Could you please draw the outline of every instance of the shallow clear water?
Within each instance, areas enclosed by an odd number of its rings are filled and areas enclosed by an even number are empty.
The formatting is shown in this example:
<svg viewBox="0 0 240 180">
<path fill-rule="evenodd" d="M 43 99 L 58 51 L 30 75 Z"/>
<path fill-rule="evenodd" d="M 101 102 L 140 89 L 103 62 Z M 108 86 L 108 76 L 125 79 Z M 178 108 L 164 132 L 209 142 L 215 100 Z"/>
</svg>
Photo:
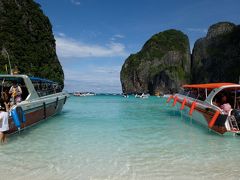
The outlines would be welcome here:
<svg viewBox="0 0 240 180">
<path fill-rule="evenodd" d="M 208 131 L 209 130 L 191 121 L 191 119 L 182 116 L 169 105 L 166 105 L 166 99 L 154 97 L 150 97 L 149 99 L 123 98 L 119 96 L 96 96 L 94 97 L 71 97 L 66 104 L 62 113 L 20 133 L 9 137 L 8 143 L 0 146 L 0 179 L 32 179 L 36 180 L 49 179 L 98 179 L 119 179 L 123 180 L 128 179 L 138 179 L 136 180 L 148 179 L 152 180 L 157 179 L 239 179 L 240 169 L 240 137 L 226 136 L 220 136 Z"/>
</svg>

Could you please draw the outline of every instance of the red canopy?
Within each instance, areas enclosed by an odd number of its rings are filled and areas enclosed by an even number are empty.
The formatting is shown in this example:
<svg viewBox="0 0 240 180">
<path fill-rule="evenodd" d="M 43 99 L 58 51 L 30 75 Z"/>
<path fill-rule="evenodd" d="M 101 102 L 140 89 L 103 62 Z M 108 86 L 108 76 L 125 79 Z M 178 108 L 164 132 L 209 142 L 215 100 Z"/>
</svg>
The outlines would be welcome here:
<svg viewBox="0 0 240 180">
<path fill-rule="evenodd" d="M 196 84 L 184 85 L 181 87 L 186 88 L 192 88 L 207 89 L 211 89 L 218 88 L 223 86 L 232 85 L 237 85 L 239 84 L 229 83 L 210 83 L 206 84 Z"/>
</svg>

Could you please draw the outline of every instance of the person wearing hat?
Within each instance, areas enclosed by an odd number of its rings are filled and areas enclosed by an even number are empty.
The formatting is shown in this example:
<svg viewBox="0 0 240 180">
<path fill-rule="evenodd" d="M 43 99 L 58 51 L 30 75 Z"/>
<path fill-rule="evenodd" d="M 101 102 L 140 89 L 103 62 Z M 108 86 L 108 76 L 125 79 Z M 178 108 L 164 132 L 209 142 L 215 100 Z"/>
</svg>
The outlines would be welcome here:
<svg viewBox="0 0 240 180">
<path fill-rule="evenodd" d="M 0 139 L 1 143 L 4 143 L 6 140 L 6 136 L 5 132 L 9 130 L 8 117 L 8 113 L 9 107 L 7 102 L 1 97 L 0 100 Z"/>
</svg>

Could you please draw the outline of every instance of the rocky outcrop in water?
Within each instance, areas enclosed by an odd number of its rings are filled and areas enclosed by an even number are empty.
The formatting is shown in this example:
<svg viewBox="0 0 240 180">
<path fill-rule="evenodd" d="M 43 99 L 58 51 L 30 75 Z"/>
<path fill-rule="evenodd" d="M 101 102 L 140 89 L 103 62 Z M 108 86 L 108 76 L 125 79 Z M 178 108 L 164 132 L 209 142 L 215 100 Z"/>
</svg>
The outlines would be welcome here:
<svg viewBox="0 0 240 180">
<path fill-rule="evenodd" d="M 63 71 L 60 63 L 56 54 L 55 44 L 55 40 L 52 31 L 52 27 L 49 19 L 45 16 L 40 8 L 40 5 L 36 3 L 32 0 L 0 0 L 0 73 L 5 74 L 6 70 L 5 65 L 8 65 L 8 53 L 13 67 L 17 66 L 21 74 L 27 74 L 33 76 L 37 76 L 50 79 L 58 82 L 63 85 L 64 77 Z"/>
<path fill-rule="evenodd" d="M 236 26 L 235 24 L 227 22 L 221 22 L 210 26 L 206 37 L 197 40 L 195 44 L 193 49 L 192 60 L 192 82 L 195 83 L 221 82 L 233 82 L 238 83 L 240 74 L 240 26 Z"/>
<path fill-rule="evenodd" d="M 155 95 L 177 91 L 181 85 L 190 81 L 190 54 L 189 41 L 187 36 L 180 31 L 174 30 L 168 30 L 154 35 L 146 42 L 141 51 L 135 54 L 130 55 L 126 60 L 122 68 L 120 77 L 121 77 L 122 88 L 124 93 L 149 93 Z"/>
</svg>

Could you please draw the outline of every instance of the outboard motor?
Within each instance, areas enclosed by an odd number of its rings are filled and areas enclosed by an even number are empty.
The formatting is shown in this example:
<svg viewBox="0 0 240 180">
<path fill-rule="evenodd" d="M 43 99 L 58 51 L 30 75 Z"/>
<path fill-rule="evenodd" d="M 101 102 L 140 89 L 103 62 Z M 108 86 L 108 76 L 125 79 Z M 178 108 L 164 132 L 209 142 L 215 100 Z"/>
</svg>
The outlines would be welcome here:
<svg viewBox="0 0 240 180">
<path fill-rule="evenodd" d="M 240 127 L 240 110 L 234 109 L 231 111 L 231 116 L 232 114 L 235 118 L 239 127 Z"/>
</svg>

